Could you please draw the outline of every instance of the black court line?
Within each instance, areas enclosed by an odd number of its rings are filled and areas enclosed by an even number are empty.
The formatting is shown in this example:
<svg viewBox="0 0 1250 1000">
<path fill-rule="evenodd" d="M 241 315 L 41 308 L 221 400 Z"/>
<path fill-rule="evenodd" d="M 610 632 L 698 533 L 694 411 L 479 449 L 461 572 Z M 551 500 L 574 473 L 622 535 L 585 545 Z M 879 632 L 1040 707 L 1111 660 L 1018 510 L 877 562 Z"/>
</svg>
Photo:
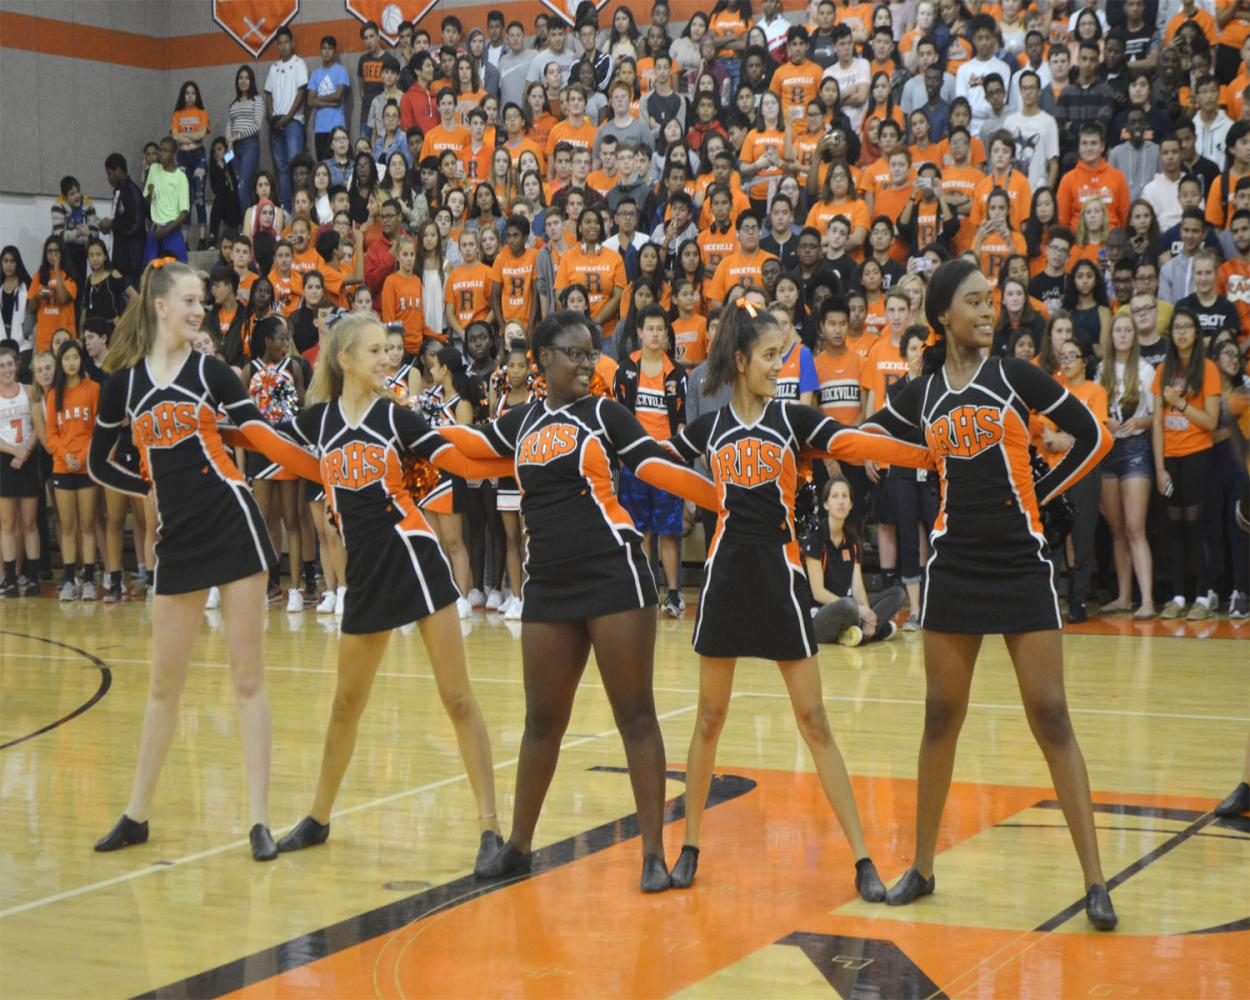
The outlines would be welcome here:
<svg viewBox="0 0 1250 1000">
<path fill-rule="evenodd" d="M 111 686 L 111 671 L 103 660 L 84 650 L 65 643 L 43 637 L 7 630 L 0 630 L 0 634 L 8 635 L 40 642 L 65 649 L 82 656 L 92 664 L 101 674 L 99 686 L 90 699 L 63 717 L 44 726 L 33 732 L 9 741 L 0 745 L 0 752 L 51 731 L 88 711 L 106 695 Z"/>
<path fill-rule="evenodd" d="M 1135 832 L 1168 835 L 1176 833 L 1175 829 L 1163 829 L 1143 827 L 1117 826 L 1104 826 L 1100 825 L 1096 828 L 1100 831 L 1114 831 Z M 1021 823 L 997 823 L 994 828 L 1047 829 L 1065 831 L 1069 828 L 1063 824 Z M 1202 838 L 1225 839 L 1231 839 L 1245 842 L 1250 841 L 1250 837 L 1233 834 L 1224 834 L 1200 832 L 1194 835 Z"/>
<path fill-rule="evenodd" d="M 1109 892 L 1183 844 L 1217 819 L 1212 812 L 1198 813 L 1191 810 L 1185 810 L 1138 806 L 1095 804 L 1094 811 L 1114 814 L 1151 816 L 1159 818 L 1180 819 L 1196 816 L 1187 826 L 1125 868 L 1107 881 L 1106 885 Z M 1038 926 L 1035 931 L 1052 932 L 1084 910 L 1085 902 L 1083 898 L 1073 903 Z M 1057 801 L 1047 800 L 1036 804 L 1034 808 L 1058 809 Z"/>
<path fill-rule="evenodd" d="M 369 941 L 439 912 L 444 911 L 562 867 L 640 835 L 637 814 L 630 814 L 532 852 L 532 872 L 505 880 L 482 882 L 471 874 L 346 919 L 335 924 L 140 995 L 141 998 L 187 998 L 214 997 L 236 991 Z M 720 775 L 713 778 L 708 800 L 709 810 L 753 791 L 756 781 L 737 775 Z M 664 823 L 672 823 L 684 816 L 684 793 L 665 804 Z M 627 768 L 599 766 L 590 771 L 625 773 Z M 685 771 L 667 771 L 668 779 L 685 782 Z"/>
</svg>

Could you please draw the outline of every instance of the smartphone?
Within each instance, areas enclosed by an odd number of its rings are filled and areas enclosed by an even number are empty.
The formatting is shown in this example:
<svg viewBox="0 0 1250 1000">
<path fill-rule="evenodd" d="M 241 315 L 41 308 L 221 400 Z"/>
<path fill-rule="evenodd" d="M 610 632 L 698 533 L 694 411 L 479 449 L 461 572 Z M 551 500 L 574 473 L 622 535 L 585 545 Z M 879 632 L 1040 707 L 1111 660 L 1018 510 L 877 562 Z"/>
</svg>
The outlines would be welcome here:
<svg viewBox="0 0 1250 1000">
<path fill-rule="evenodd" d="M 233 150 L 228 149 L 224 156 L 224 162 L 228 164 L 232 162 L 234 158 Z"/>
<path fill-rule="evenodd" d="M 932 185 L 932 178 L 925 176 L 918 177 L 915 183 L 917 188 L 930 188 Z"/>
</svg>

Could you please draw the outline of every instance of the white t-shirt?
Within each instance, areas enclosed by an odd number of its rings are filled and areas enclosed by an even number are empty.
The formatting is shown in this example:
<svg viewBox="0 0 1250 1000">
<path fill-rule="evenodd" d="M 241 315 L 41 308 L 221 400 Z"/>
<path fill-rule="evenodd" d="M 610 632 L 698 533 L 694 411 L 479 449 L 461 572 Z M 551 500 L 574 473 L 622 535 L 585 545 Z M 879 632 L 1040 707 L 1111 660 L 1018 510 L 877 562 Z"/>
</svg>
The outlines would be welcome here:
<svg viewBox="0 0 1250 1000">
<path fill-rule="evenodd" d="M 1059 148 L 1057 124 L 1053 116 L 1045 112 L 1039 112 L 1031 117 L 1018 111 L 1006 117 L 1004 128 L 1016 138 L 1015 162 L 1017 169 L 1027 174 L 1032 190 L 1048 185 L 1048 168 L 1050 159 L 1059 157 Z"/>
<path fill-rule="evenodd" d="M 274 115 L 285 115 L 293 105 L 301 87 L 307 87 L 309 79 L 306 64 L 298 56 L 292 55 L 287 61 L 276 61 L 271 64 L 266 80 L 264 91 L 271 95 L 272 110 Z M 293 115 L 293 120 L 303 122 L 305 118 L 303 110 Z"/>
<path fill-rule="evenodd" d="M 986 60 L 972 59 L 960 66 L 956 74 L 956 94 L 967 99 L 971 107 L 973 132 L 979 131 L 979 123 L 994 114 L 984 92 L 983 78 L 991 74 L 997 74 L 1002 82 L 1005 92 L 1011 81 L 1011 71 L 1007 64 L 996 57 Z"/>
<path fill-rule="evenodd" d="M 855 108 L 845 105 L 845 97 L 858 86 L 871 84 L 871 70 L 869 62 L 865 58 L 853 58 L 849 67 L 843 68 L 837 60 L 824 70 L 822 78 L 832 78 L 837 82 L 843 99 L 842 110 L 847 116 L 852 128 L 858 133 L 864 114 L 866 103 Z"/>
</svg>

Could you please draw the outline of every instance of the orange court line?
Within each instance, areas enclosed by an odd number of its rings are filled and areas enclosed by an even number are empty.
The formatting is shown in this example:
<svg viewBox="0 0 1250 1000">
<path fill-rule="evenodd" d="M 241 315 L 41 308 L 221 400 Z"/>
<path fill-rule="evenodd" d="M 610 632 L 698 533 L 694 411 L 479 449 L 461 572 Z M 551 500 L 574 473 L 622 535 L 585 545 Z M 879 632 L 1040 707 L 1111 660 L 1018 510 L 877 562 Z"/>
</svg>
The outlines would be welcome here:
<svg viewBox="0 0 1250 1000">
<path fill-rule="evenodd" d="M 942 896 L 923 901 L 929 921 L 911 923 L 896 909 L 864 918 L 834 912 L 855 898 L 852 853 L 826 802 L 815 774 L 733 768 L 733 773 L 756 780 L 757 788 L 707 812 L 698 880 L 692 889 L 645 897 L 637 891 L 639 848 L 634 838 L 461 905 L 443 909 L 399 928 L 227 995 L 242 998 L 308 998 L 331 995 L 476 997 L 488 990 L 496 995 L 538 999 L 553 996 L 665 996 L 690 987 L 797 932 L 891 941 L 932 981 L 952 995 L 1086 996 L 1096 989 L 1136 992 L 1147 967 L 1154 995 L 1234 995 L 1220 990 L 1250 977 L 1250 953 L 1245 932 L 1174 935 L 1099 934 L 1074 922 L 1061 933 L 931 923 Z M 906 869 L 914 811 L 914 780 L 857 777 L 853 781 L 871 851 L 887 884 Z M 938 845 L 941 852 L 1053 796 L 1051 789 L 953 784 Z M 1206 811 L 1211 803 L 1199 800 L 1107 792 L 1095 800 Z M 665 833 L 670 861 L 679 849 L 683 824 L 671 823 Z M 1078 895 L 1081 875 L 1074 856 L 1067 875 Z"/>
</svg>

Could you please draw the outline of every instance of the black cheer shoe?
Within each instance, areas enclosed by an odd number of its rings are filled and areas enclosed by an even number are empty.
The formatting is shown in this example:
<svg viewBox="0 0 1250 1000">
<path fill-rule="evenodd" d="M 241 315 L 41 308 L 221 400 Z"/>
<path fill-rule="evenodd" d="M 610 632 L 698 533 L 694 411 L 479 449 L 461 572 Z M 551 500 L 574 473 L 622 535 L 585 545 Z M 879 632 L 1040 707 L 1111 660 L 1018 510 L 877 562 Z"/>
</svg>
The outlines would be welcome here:
<svg viewBox="0 0 1250 1000">
<path fill-rule="evenodd" d="M 111 830 L 102 838 L 97 841 L 94 848 L 95 852 L 112 852 L 129 846 L 143 844 L 149 839 L 149 825 L 147 821 L 140 823 L 131 819 L 124 813 Z"/>
<path fill-rule="evenodd" d="M 277 842 L 277 851 L 286 853 L 324 844 L 328 838 L 330 830 L 330 824 L 321 824 L 309 815 L 294 828 Z"/>
<path fill-rule="evenodd" d="M 1250 785 L 1242 781 L 1229 796 L 1214 808 L 1214 815 L 1224 818 L 1236 817 L 1250 810 Z"/>
<path fill-rule="evenodd" d="M 914 868 L 910 868 L 886 894 L 885 901 L 888 905 L 895 906 L 907 905 L 918 898 L 932 894 L 935 890 L 935 876 L 924 879 Z"/>
<path fill-rule="evenodd" d="M 506 842 L 489 859 L 475 867 L 475 876 L 485 879 L 496 879 L 518 874 L 523 874 L 531 872 L 531 854 L 521 852 L 512 842 Z"/>
<path fill-rule="evenodd" d="M 1109 931 L 1114 929 L 1119 922 L 1107 889 L 1106 885 L 1094 885 L 1088 889 L 1085 904 L 1085 908 L 1088 919 L 1095 928 L 1102 931 Z"/>
<path fill-rule="evenodd" d="M 250 830 L 249 837 L 252 855 L 254 860 L 260 862 L 272 861 L 277 858 L 279 850 L 268 827 L 262 823 L 257 823 Z"/>
<path fill-rule="evenodd" d="M 488 830 L 481 833 L 479 849 L 475 861 L 474 874 L 479 877 L 487 864 L 504 846 L 504 842 L 500 834 L 492 830 Z"/>
<path fill-rule="evenodd" d="M 679 857 L 670 874 L 670 887 L 683 889 L 691 887 L 697 871 L 699 855 L 699 848 L 689 845 L 683 845 Z"/>
<path fill-rule="evenodd" d="M 670 888 L 672 884 L 669 873 L 662 857 L 658 855 L 647 855 L 644 860 L 640 884 L 640 888 L 643 893 L 656 893 L 664 891 Z"/>
<path fill-rule="evenodd" d="M 886 901 L 886 889 L 879 875 L 871 858 L 865 857 L 856 862 L 855 888 L 864 901 L 875 903 Z"/>
</svg>

